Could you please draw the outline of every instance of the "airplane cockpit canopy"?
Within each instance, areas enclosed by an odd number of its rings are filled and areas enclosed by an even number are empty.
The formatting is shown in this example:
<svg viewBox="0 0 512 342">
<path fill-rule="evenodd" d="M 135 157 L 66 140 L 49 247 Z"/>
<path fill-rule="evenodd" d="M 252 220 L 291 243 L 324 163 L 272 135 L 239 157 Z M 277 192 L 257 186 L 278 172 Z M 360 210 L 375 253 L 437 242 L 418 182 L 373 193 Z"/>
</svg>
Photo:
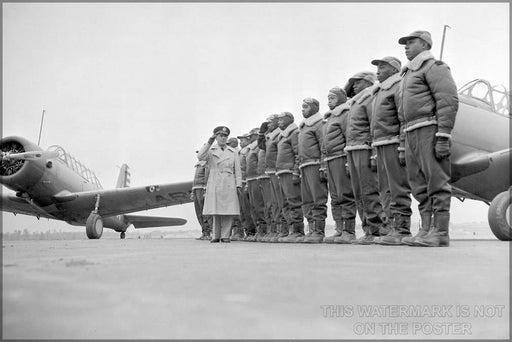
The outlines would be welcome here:
<svg viewBox="0 0 512 342">
<path fill-rule="evenodd" d="M 64 162 L 67 166 L 73 170 L 87 181 L 91 183 L 96 184 L 100 188 L 102 188 L 101 184 L 95 174 L 88 168 L 84 165 L 77 159 L 66 151 L 59 145 L 53 145 L 48 148 L 48 150 L 58 152 L 58 159 Z"/>
<path fill-rule="evenodd" d="M 475 79 L 461 87 L 458 94 L 465 95 L 465 99 L 470 101 L 474 105 L 488 110 L 497 113 L 505 115 L 510 115 L 509 105 L 510 103 L 510 95 L 506 88 L 502 85 L 492 86 L 487 80 L 481 79 Z"/>
</svg>

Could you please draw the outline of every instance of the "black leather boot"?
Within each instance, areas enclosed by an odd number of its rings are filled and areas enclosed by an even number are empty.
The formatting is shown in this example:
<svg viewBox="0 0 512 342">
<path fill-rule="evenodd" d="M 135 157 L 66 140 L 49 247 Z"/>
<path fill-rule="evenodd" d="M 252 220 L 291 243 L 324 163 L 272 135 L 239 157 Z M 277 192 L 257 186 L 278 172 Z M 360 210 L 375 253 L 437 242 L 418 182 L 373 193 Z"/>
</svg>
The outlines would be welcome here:
<svg viewBox="0 0 512 342">
<path fill-rule="evenodd" d="M 351 244 L 351 240 L 352 241 L 356 239 L 355 230 L 355 219 L 351 219 L 349 220 L 343 220 L 343 230 L 341 236 L 334 239 L 334 243 L 341 244 Z"/>
<path fill-rule="evenodd" d="M 304 239 L 304 243 L 322 243 L 325 237 L 325 221 L 315 221 L 314 224 L 314 230 L 312 234 Z"/>
<path fill-rule="evenodd" d="M 444 213 L 440 214 L 434 213 L 434 226 L 425 236 L 417 238 L 414 243 L 417 245 L 427 247 L 448 247 L 450 243 L 449 232 L 449 221 L 450 217 L 449 213 Z"/>
<path fill-rule="evenodd" d="M 255 241 L 258 242 L 263 242 L 263 239 L 267 233 L 267 226 L 266 224 L 262 224 L 258 226 L 257 232 L 255 237 Z"/>
<path fill-rule="evenodd" d="M 428 234 L 429 230 L 431 229 L 432 221 L 431 213 L 430 212 L 426 212 L 424 213 L 420 213 L 421 219 L 421 225 L 420 229 L 416 235 L 412 237 L 405 237 L 400 241 L 404 244 L 411 246 L 415 246 L 415 242 L 417 238 L 419 238 L 423 237 Z"/>
<path fill-rule="evenodd" d="M 333 235 L 328 237 L 325 237 L 323 240 L 324 243 L 334 243 L 335 238 L 340 237 L 341 237 L 343 230 L 343 221 L 341 220 L 336 220 L 335 222 L 336 226 L 335 227 L 335 231 Z"/>
<path fill-rule="evenodd" d="M 392 226 L 392 230 L 389 234 L 380 237 L 376 243 L 383 245 L 403 245 L 402 239 L 411 237 L 410 228 L 410 217 L 398 215 L 394 217 L 394 225 Z"/>
</svg>

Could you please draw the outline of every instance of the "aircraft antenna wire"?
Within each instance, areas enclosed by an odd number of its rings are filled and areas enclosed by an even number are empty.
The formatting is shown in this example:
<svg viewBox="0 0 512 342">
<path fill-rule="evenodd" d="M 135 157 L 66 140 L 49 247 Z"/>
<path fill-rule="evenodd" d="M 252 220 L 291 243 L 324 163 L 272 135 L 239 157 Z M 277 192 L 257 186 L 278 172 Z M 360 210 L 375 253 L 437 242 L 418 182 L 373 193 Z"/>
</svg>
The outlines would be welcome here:
<svg viewBox="0 0 512 342">
<path fill-rule="evenodd" d="M 38 142 L 38 146 L 40 146 L 41 135 L 42 131 L 44 118 L 45 110 L 46 109 L 43 109 L 42 114 L 40 128 Z"/>
</svg>

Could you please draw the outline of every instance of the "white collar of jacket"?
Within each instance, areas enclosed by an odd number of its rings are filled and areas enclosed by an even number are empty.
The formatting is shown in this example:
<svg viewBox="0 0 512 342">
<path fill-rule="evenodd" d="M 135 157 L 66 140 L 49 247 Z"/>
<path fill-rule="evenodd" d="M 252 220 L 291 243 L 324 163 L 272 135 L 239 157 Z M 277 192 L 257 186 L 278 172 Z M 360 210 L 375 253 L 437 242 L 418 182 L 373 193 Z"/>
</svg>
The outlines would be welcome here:
<svg viewBox="0 0 512 342">
<path fill-rule="evenodd" d="M 399 73 L 395 73 L 389 77 L 383 82 L 381 83 L 375 88 L 374 93 L 375 93 L 380 89 L 384 90 L 388 90 L 395 84 L 399 82 L 400 82 L 401 78 Z"/>
<path fill-rule="evenodd" d="M 199 160 L 195 166 L 196 167 L 202 166 L 201 167 L 206 165 L 207 163 L 207 161 L 205 160 Z"/>
<path fill-rule="evenodd" d="M 216 146 L 211 147 L 211 150 L 215 150 L 218 151 L 222 150 L 218 145 L 214 145 Z M 230 146 L 226 145 L 225 148 L 226 149 L 232 152 L 235 152 L 235 149 Z"/>
<path fill-rule="evenodd" d="M 422 66 L 425 61 L 432 59 L 434 59 L 434 57 L 430 51 L 431 50 L 427 50 L 420 53 L 412 60 L 408 62 L 404 69 L 404 73 L 408 69 L 412 71 L 416 71 Z"/>
<path fill-rule="evenodd" d="M 361 104 L 364 101 L 369 97 L 373 95 L 376 88 L 378 89 L 378 85 L 373 85 L 364 89 L 358 94 L 353 97 L 352 100 L 353 103 Z"/>
<path fill-rule="evenodd" d="M 272 140 L 278 136 L 281 132 L 281 129 L 279 128 L 275 128 L 273 131 L 268 133 L 267 135 L 267 139 Z"/>
<path fill-rule="evenodd" d="M 235 149 L 227 145 L 225 146 L 225 150 L 223 151 L 218 145 L 216 146 L 211 148 L 211 154 L 219 158 L 219 160 L 223 160 L 227 158 L 229 154 L 226 154 L 226 151 L 228 151 L 232 153 L 236 153 Z"/>
<path fill-rule="evenodd" d="M 313 115 L 307 118 L 302 121 L 301 126 L 302 127 L 305 125 L 309 127 L 312 126 L 318 122 L 318 121 L 323 120 L 323 115 L 319 112 L 318 112 Z"/>
<path fill-rule="evenodd" d="M 248 149 L 250 150 L 254 150 L 257 146 L 257 140 L 253 141 L 252 143 L 248 145 Z"/>
<path fill-rule="evenodd" d="M 339 105 L 333 109 L 328 111 L 324 114 L 324 120 L 328 119 L 331 115 L 333 116 L 337 116 L 341 115 L 344 111 L 346 111 L 350 109 L 350 103 L 348 102 L 346 102 Z"/>
<path fill-rule="evenodd" d="M 294 123 L 293 122 L 284 130 L 283 130 L 280 132 L 281 136 L 285 138 L 289 136 L 294 130 L 298 128 L 298 126 Z"/>
</svg>

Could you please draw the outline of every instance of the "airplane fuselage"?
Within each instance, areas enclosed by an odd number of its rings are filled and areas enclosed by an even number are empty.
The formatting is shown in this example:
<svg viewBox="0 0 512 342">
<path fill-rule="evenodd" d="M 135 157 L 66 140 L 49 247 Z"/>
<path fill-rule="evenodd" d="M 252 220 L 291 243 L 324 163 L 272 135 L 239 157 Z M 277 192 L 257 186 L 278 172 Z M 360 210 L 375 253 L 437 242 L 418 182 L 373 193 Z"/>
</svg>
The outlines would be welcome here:
<svg viewBox="0 0 512 342">
<path fill-rule="evenodd" d="M 26 160 L 16 173 L 9 175 L 0 175 L 0 182 L 15 192 L 20 202 L 26 202 L 35 208 L 40 208 L 42 217 L 47 217 L 44 213 L 48 214 L 51 218 L 65 221 L 70 224 L 83 226 L 88 218 L 85 214 L 75 210 L 64 201 L 59 200 L 59 197 L 67 194 L 101 189 L 100 185 L 86 178 L 68 166 L 64 159 L 64 155 L 57 158 L 48 159 Z M 127 224 L 123 221 L 122 216 L 106 216 L 104 220 L 104 226 L 112 229 L 121 231 L 127 229 Z M 21 137 L 11 137 L 3 140 L 4 145 L 10 139 L 22 145 L 25 150 L 36 151 L 43 151 L 40 147 Z M 83 169 L 81 164 L 73 160 L 75 167 L 84 173 L 90 171 Z M 91 204 L 91 211 L 95 209 Z"/>
<path fill-rule="evenodd" d="M 510 122 L 510 116 L 497 113 L 469 104 L 471 100 L 461 95 L 458 113 L 454 129 L 452 131 L 452 163 L 456 164 L 458 160 L 472 156 L 476 173 L 462 176 L 458 179 L 453 179 L 454 186 L 467 192 L 482 200 L 490 201 L 498 194 L 508 189 L 510 185 L 510 148 L 509 144 Z M 466 163 L 463 172 L 471 172 L 470 168 Z M 452 165 L 452 171 L 457 170 L 456 165 Z M 456 177 L 453 171 L 451 177 Z"/>
</svg>

